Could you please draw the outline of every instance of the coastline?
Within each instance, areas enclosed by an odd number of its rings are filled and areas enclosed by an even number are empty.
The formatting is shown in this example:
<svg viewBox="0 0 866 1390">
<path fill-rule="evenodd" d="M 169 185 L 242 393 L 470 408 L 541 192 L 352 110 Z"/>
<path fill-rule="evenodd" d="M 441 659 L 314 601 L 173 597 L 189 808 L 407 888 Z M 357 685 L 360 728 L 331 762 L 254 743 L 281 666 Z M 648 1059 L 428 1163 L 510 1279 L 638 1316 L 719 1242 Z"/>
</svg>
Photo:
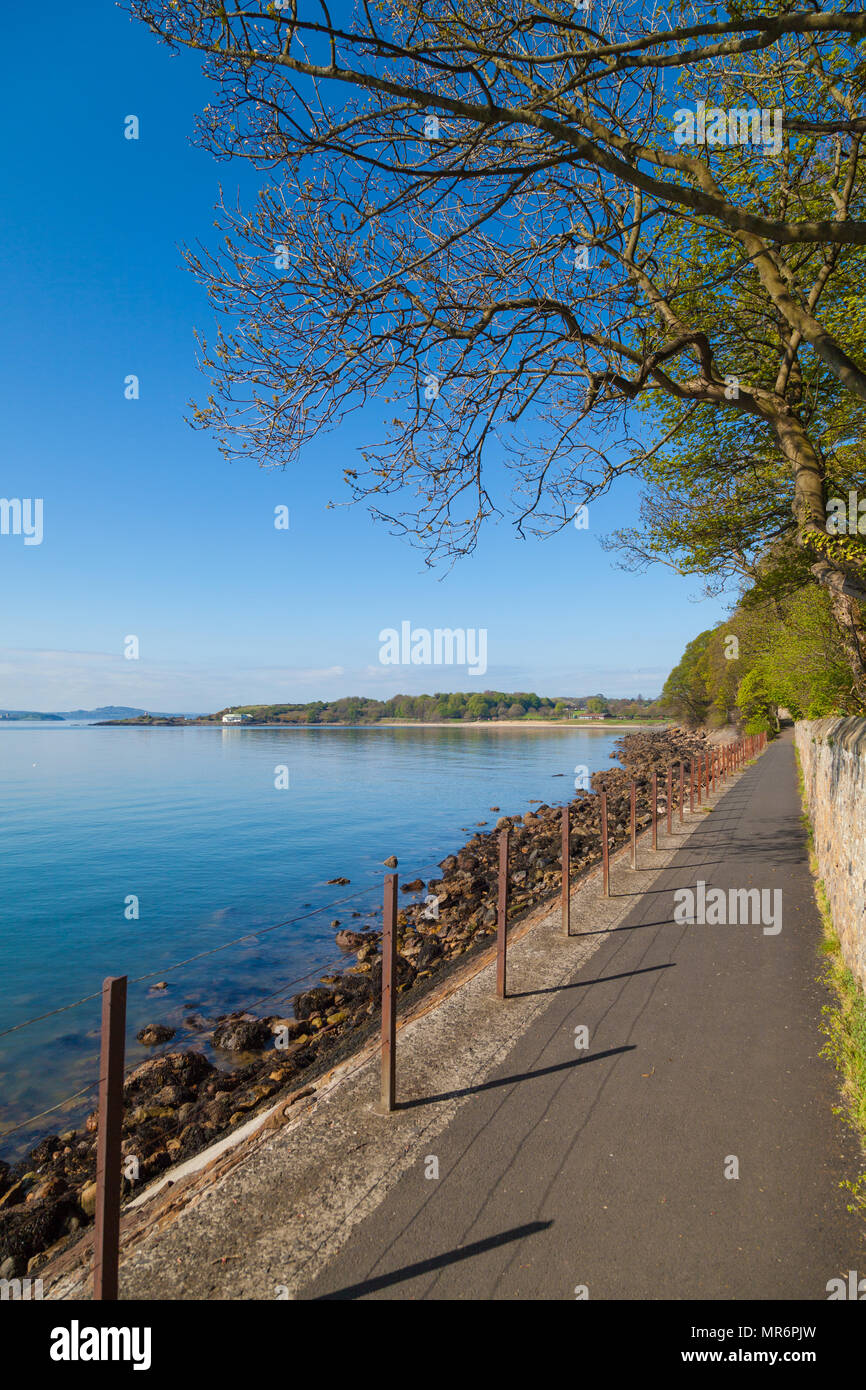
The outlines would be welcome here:
<svg viewBox="0 0 866 1390">
<path fill-rule="evenodd" d="M 194 1033 L 138 1064 L 125 1080 L 124 1153 L 136 1159 L 136 1179 L 124 1182 L 125 1197 L 130 1198 L 179 1163 L 195 1157 L 291 1092 L 300 1095 L 310 1083 L 375 1040 L 381 990 L 380 932 L 375 929 L 346 934 L 347 964 L 285 1001 L 282 1011 L 258 1016 L 242 1011 L 195 1022 Z M 401 902 L 398 918 L 398 992 L 407 1005 L 422 1000 L 458 969 L 489 949 L 496 927 L 498 830 L 510 828 L 514 858 L 509 908 L 510 929 L 516 927 L 559 891 L 561 876 L 561 808 L 538 802 L 525 811 L 501 817 L 494 830 L 474 834 L 458 851 L 439 862 L 439 876 L 400 885 L 412 897 Z M 84 1122 L 42 1139 L 22 1162 L 0 1166 L 0 1264 L 29 1273 L 73 1240 L 91 1216 L 94 1197 L 96 1112 Z M 608 792 L 610 848 L 622 847 L 628 836 L 628 785 L 634 776 L 645 793 L 651 768 L 689 754 L 704 740 L 650 728 L 632 745 L 622 739 L 620 765 L 592 774 L 593 790 Z M 572 798 L 571 872 L 578 880 L 594 870 L 602 858 L 598 798 L 586 792 Z M 201 1050 L 206 1037 L 217 1035 L 218 1046 L 235 1054 L 233 1070 L 216 1069 Z M 643 831 L 650 820 L 647 808 L 640 806 L 636 826 Z M 438 908 L 432 921 L 426 909 L 432 893 Z"/>
<path fill-rule="evenodd" d="M 200 720 L 162 719 L 132 719 L 122 720 L 95 721 L 87 727 L 136 727 L 203 728 L 247 730 L 256 729 L 362 729 L 395 728 L 468 729 L 532 728 L 550 730 L 591 731 L 632 731 L 648 729 L 663 730 L 674 726 L 672 721 L 575 721 L 534 719 L 494 720 L 453 720 L 432 721 L 410 720 L 385 720 L 367 723 L 294 723 L 290 722 L 227 724 L 211 719 Z"/>
</svg>

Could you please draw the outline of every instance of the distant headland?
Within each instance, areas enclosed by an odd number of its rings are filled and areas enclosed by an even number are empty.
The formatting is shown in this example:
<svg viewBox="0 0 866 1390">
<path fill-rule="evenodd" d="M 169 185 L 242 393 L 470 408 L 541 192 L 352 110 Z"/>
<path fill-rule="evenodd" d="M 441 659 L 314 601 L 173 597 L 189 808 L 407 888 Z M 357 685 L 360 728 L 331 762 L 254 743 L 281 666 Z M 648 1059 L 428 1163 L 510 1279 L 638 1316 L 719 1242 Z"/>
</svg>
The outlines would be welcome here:
<svg viewBox="0 0 866 1390">
<path fill-rule="evenodd" d="M 171 716 L 137 712 L 130 716 L 100 720 L 101 725 L 134 725 L 181 726 L 224 725 L 352 726 L 386 724 L 411 724 L 422 725 L 468 723 L 509 724 L 517 722 L 572 723 L 600 724 L 617 721 L 646 723 L 654 720 L 668 722 L 659 700 L 641 697 L 618 698 L 599 695 L 584 697 L 541 697 L 534 693 L 487 691 L 438 693 L 431 695 L 397 695 L 384 701 L 362 696 L 343 697 L 333 701 L 231 706 L 203 716 Z"/>
</svg>

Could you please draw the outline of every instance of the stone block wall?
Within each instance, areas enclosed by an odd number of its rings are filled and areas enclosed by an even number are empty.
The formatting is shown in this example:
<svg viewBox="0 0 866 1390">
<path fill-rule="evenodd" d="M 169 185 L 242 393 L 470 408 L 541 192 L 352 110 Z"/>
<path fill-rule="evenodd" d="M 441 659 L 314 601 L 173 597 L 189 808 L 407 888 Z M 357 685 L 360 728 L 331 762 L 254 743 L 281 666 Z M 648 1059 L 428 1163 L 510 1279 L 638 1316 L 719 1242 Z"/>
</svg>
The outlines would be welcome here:
<svg viewBox="0 0 866 1390">
<path fill-rule="evenodd" d="M 844 960 L 866 990 L 866 718 L 827 719 L 797 722 L 795 740 L 804 776 L 807 802 L 813 828 L 820 875 L 824 882 Z"/>
</svg>

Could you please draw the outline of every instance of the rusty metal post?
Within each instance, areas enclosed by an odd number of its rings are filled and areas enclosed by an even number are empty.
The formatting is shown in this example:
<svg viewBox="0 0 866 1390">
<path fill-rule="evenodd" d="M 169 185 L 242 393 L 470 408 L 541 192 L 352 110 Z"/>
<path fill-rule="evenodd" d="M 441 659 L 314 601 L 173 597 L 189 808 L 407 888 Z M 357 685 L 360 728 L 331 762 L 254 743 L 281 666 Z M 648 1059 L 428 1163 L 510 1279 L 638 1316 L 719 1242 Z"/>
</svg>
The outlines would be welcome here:
<svg viewBox="0 0 866 1390">
<path fill-rule="evenodd" d="M 710 793 L 710 769 L 711 759 L 709 755 L 706 760 L 705 768 L 706 780 L 706 795 L 708 800 Z"/>
<path fill-rule="evenodd" d="M 610 897 L 609 872 L 608 820 L 607 815 L 607 793 L 602 790 L 600 804 L 602 851 L 603 879 L 603 897 Z"/>
<path fill-rule="evenodd" d="M 500 832 L 499 843 L 498 915 L 497 925 L 496 982 L 496 996 L 503 1000 L 506 996 L 506 949 L 509 845 L 510 833 L 507 828 Z"/>
<path fill-rule="evenodd" d="M 637 869 L 637 837 L 636 814 L 636 781 L 632 779 L 630 793 L 630 823 L 631 845 L 631 865 L 632 869 Z"/>
<path fill-rule="evenodd" d="M 699 753 L 697 763 L 697 792 L 698 806 L 702 806 L 702 757 Z"/>
<path fill-rule="evenodd" d="M 679 792 L 679 819 L 682 824 L 684 818 L 684 762 L 680 759 Z"/>
<path fill-rule="evenodd" d="M 655 769 L 652 774 L 652 818 L 651 822 L 652 828 L 652 849 L 656 851 L 658 847 L 657 840 L 657 798 L 658 794 L 657 785 L 657 772 Z"/>
<path fill-rule="evenodd" d="M 672 833 L 672 765 L 669 765 L 667 776 L 667 802 L 666 809 L 667 833 L 670 837 Z"/>
<path fill-rule="evenodd" d="M 712 790 L 715 794 L 716 788 L 717 754 L 714 752 L 711 756 Z"/>
<path fill-rule="evenodd" d="M 107 977 L 103 983 L 98 1111 L 95 1228 L 94 1236 L 93 1299 L 100 1301 L 117 1301 L 118 1295 L 119 1242 L 122 1160 L 121 1156 L 127 977 Z"/>
<path fill-rule="evenodd" d="M 570 933 L 570 805 L 564 805 L 562 815 L 562 848 L 561 852 L 562 868 L 561 906 L 562 910 L 562 931 L 567 937 Z"/>
<path fill-rule="evenodd" d="M 690 814 L 694 813 L 695 776 L 694 773 L 694 758 L 692 754 L 690 757 Z"/>
<path fill-rule="evenodd" d="M 387 874 L 384 881 L 383 925 L 382 938 L 381 1019 L 381 1035 L 380 1052 L 381 1056 L 379 1113 L 385 1114 L 393 1112 L 396 1106 L 396 940 L 398 875 Z"/>
</svg>

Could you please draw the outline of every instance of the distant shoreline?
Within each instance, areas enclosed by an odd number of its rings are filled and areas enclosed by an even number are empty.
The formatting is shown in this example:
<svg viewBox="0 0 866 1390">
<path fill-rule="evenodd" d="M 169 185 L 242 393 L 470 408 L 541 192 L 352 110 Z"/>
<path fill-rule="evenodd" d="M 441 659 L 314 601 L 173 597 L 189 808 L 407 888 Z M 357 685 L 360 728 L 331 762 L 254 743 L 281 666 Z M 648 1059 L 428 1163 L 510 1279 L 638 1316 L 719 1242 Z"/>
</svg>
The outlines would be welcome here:
<svg viewBox="0 0 866 1390">
<path fill-rule="evenodd" d="M 96 721 L 91 727 L 184 728 L 245 729 L 309 729 L 446 728 L 467 729 L 526 728 L 572 730 L 600 730 L 669 727 L 671 720 L 620 721 L 614 719 L 594 721 L 530 719 L 455 721 L 386 720 L 360 724 L 338 723 L 323 724 L 278 722 L 225 724 L 211 720 L 196 721 L 137 720 Z"/>
</svg>

